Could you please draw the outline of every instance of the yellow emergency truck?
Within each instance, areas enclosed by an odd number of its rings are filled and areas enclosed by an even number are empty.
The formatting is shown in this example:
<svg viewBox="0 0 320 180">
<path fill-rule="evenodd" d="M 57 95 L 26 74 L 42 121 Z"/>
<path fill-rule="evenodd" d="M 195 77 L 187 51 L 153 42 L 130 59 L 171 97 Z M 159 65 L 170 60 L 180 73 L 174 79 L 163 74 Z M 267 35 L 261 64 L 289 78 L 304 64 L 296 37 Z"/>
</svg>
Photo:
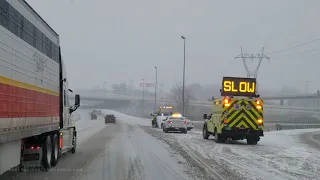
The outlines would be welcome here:
<svg viewBox="0 0 320 180">
<path fill-rule="evenodd" d="M 223 77 L 221 93 L 221 97 L 217 99 L 213 98 L 212 111 L 210 115 L 204 114 L 203 117 L 205 120 L 203 128 L 203 138 L 207 140 L 210 135 L 214 136 L 217 143 L 224 142 L 228 140 L 241 140 L 246 139 L 248 144 L 256 145 L 263 133 L 264 129 L 263 108 L 263 103 L 256 91 L 256 78 L 250 78 L 228 77 Z"/>
</svg>

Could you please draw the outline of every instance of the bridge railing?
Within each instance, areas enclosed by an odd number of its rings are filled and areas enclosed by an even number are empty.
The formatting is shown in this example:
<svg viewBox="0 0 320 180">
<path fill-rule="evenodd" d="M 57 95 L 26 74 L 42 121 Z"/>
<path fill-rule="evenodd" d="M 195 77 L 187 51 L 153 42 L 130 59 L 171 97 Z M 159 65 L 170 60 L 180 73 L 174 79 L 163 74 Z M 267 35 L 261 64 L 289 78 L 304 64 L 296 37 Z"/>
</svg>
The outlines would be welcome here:
<svg viewBox="0 0 320 180">
<path fill-rule="evenodd" d="M 311 108 L 307 108 L 299 106 L 294 106 L 276 105 L 271 105 L 265 104 L 264 108 L 279 110 L 301 111 L 308 112 L 320 112 L 319 109 Z M 124 98 L 123 96 L 115 97 L 107 97 L 109 96 L 103 97 L 99 96 L 93 94 L 88 96 L 84 95 L 81 99 L 82 99 L 90 98 L 92 100 L 103 101 L 104 98 L 107 99 L 114 99 L 135 100 L 142 100 L 142 98 L 132 97 L 128 97 Z M 197 106 L 201 106 L 210 107 L 212 106 L 212 102 L 206 101 L 207 102 L 196 101 L 192 101 L 191 100 L 190 105 Z M 175 102 L 171 100 L 169 100 L 161 99 L 157 99 L 157 102 L 161 103 L 169 103 L 171 104 Z M 143 99 L 146 101 L 154 101 L 154 99 L 148 98 Z M 70 95 L 70 99 L 72 99 L 75 97 L 71 96 Z"/>
</svg>

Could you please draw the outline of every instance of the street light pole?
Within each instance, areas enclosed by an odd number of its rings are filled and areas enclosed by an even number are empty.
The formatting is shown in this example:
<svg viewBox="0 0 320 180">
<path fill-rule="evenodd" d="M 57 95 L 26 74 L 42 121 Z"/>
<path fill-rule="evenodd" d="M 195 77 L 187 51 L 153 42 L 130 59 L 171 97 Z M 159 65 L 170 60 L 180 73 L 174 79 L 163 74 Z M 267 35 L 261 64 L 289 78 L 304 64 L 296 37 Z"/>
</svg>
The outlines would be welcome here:
<svg viewBox="0 0 320 180">
<path fill-rule="evenodd" d="M 144 79 L 142 79 L 142 86 L 143 90 L 142 93 L 143 97 L 142 104 L 142 114 L 144 117 L 144 88 L 145 84 L 144 83 Z"/>
<path fill-rule="evenodd" d="M 155 83 L 155 96 L 154 109 L 155 111 L 153 112 L 156 112 L 156 108 L 157 94 L 157 68 L 155 65 L 154 69 L 155 68 L 156 75 L 155 73 L 156 76 L 154 77 L 156 78 Z"/>
<path fill-rule="evenodd" d="M 306 95 L 308 95 L 308 81 L 306 81 Z M 305 103 L 307 103 L 305 105 L 307 109 L 308 106 L 308 100 L 307 98 Z"/>
<path fill-rule="evenodd" d="M 163 100 L 163 84 L 161 84 L 161 100 Z"/>
<path fill-rule="evenodd" d="M 186 38 L 183 36 L 180 37 L 183 39 L 184 43 L 184 53 L 183 68 L 183 83 L 182 87 L 183 85 L 182 90 L 182 102 L 183 100 L 182 104 L 183 108 L 182 106 L 183 110 L 183 116 L 185 116 L 185 49 L 186 41 L 185 43 Z"/>
</svg>

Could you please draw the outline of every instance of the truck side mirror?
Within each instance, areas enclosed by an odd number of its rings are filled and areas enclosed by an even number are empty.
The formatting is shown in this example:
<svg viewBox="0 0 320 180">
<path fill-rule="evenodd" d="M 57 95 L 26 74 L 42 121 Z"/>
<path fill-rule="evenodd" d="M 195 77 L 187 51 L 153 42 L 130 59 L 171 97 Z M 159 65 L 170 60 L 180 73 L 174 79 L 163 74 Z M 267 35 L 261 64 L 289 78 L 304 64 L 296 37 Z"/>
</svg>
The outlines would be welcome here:
<svg viewBox="0 0 320 180">
<path fill-rule="evenodd" d="M 69 112 L 70 114 L 77 110 L 78 107 L 80 107 L 80 96 L 81 95 L 77 94 L 75 96 L 75 102 L 74 106 L 73 106 L 69 108 Z M 91 115 L 94 113 L 92 112 L 88 113 Z"/>
<path fill-rule="evenodd" d="M 203 114 L 203 119 L 207 119 L 207 117 L 208 119 L 207 114 Z"/>
<path fill-rule="evenodd" d="M 81 95 L 77 94 L 75 96 L 75 107 L 79 107 L 80 105 L 80 96 Z"/>
</svg>

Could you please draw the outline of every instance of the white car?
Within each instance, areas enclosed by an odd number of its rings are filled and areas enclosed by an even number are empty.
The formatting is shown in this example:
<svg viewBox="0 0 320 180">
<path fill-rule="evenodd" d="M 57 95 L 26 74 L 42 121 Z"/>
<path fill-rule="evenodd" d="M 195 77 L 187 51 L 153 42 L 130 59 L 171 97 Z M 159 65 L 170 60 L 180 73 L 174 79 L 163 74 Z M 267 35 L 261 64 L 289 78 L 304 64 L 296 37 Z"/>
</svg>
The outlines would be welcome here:
<svg viewBox="0 0 320 180">
<path fill-rule="evenodd" d="M 165 120 L 169 115 L 170 117 L 170 113 L 168 112 L 163 112 L 158 114 L 156 119 L 157 127 L 159 128 L 163 127 L 160 125 L 163 124 Z"/>
<path fill-rule="evenodd" d="M 192 121 L 188 119 L 186 119 L 187 123 L 187 130 L 189 130 L 193 129 L 194 126 Z"/>
<path fill-rule="evenodd" d="M 170 131 L 179 131 L 183 133 L 187 133 L 187 123 L 184 117 L 179 114 L 178 115 L 174 114 L 170 116 L 169 116 L 166 118 L 161 126 L 164 132 L 167 133 Z"/>
</svg>

